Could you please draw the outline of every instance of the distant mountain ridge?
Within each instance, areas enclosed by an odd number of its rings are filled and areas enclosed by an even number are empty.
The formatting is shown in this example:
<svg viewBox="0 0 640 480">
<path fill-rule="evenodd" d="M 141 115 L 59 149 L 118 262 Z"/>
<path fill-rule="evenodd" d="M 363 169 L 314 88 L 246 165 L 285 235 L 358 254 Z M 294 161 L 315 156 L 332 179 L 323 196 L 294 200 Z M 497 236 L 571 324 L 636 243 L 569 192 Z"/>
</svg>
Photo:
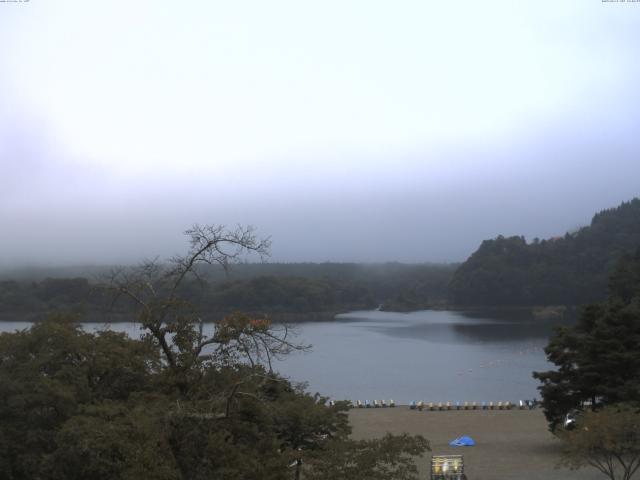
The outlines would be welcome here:
<svg viewBox="0 0 640 480">
<path fill-rule="evenodd" d="M 495 239 L 483 241 L 479 248 L 456 271 L 449 286 L 451 302 L 456 305 L 529 306 L 552 305 L 577 305 L 603 301 L 607 294 L 608 277 L 622 256 L 635 252 L 640 246 L 640 199 L 635 198 L 614 208 L 607 209 L 595 214 L 590 225 L 560 237 L 527 243 L 524 238 L 519 236 L 507 237 L 499 236 Z"/>
</svg>

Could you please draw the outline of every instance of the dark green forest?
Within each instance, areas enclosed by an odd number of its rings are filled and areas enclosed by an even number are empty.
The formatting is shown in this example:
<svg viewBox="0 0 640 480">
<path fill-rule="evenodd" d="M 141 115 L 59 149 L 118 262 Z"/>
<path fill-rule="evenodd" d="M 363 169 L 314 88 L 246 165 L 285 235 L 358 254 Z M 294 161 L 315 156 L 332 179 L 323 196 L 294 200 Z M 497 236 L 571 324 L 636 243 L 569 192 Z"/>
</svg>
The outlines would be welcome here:
<svg viewBox="0 0 640 480">
<path fill-rule="evenodd" d="M 222 268 L 203 268 L 198 278 L 188 280 L 180 286 L 180 294 L 199 308 L 208 320 L 216 320 L 234 311 L 270 314 L 275 319 L 298 321 L 331 318 L 336 313 L 359 309 L 370 309 L 383 305 L 388 308 L 409 310 L 444 304 L 447 296 L 447 286 L 457 265 L 430 264 L 414 265 L 396 263 L 380 264 L 340 264 L 330 263 L 318 264 L 308 263 L 296 264 L 242 263 L 235 266 L 226 274 Z M 70 271 L 12 272 L 13 279 L 0 280 L 0 319 L 10 320 L 43 318 L 49 312 L 63 311 L 82 314 L 85 321 L 104 321 L 105 317 L 115 320 L 128 318 L 131 309 L 126 305 L 113 305 L 101 287 L 109 274 L 109 268 L 98 272 L 91 281 L 85 277 L 72 278 L 39 276 L 57 274 L 66 275 Z"/>
<path fill-rule="evenodd" d="M 551 429 L 555 430 L 569 411 L 582 408 L 586 401 L 594 410 L 603 405 L 612 405 L 626 402 L 636 406 L 640 405 L 640 334 L 640 247 L 635 254 L 622 256 L 609 280 L 609 293 L 607 301 L 586 306 L 575 326 L 559 326 L 545 350 L 548 359 L 556 366 L 555 370 L 534 373 L 534 377 L 541 381 L 540 391 L 543 398 L 542 405 Z"/>
<path fill-rule="evenodd" d="M 203 275 L 197 267 L 214 263 L 224 265 L 239 252 L 265 253 L 268 243 L 255 237 L 250 229 L 226 230 L 221 226 L 196 226 L 187 232 L 191 242 L 188 253 L 164 263 L 149 261 L 113 273 L 99 291 L 117 304 L 128 303 L 129 319 L 139 322 L 144 334 L 139 340 L 109 330 L 88 334 L 76 323 L 80 318 L 68 314 L 55 316 L 19 332 L 0 334 L 0 480 L 139 480 L 201 480 L 215 478 L 231 480 L 282 480 L 303 477 L 312 480 L 355 479 L 370 480 L 418 480 L 415 458 L 430 448 L 423 436 L 390 435 L 374 440 L 352 440 L 346 414 L 347 402 L 329 403 L 326 398 L 305 392 L 305 386 L 293 384 L 273 371 L 271 361 L 310 347 L 291 341 L 287 325 L 278 325 L 265 318 L 235 313 L 217 321 L 212 335 L 205 335 L 199 305 L 189 300 Z M 34 297 L 44 302 L 51 298 L 70 303 L 79 301 L 92 289 L 85 279 L 45 281 L 32 285 Z"/>
<path fill-rule="evenodd" d="M 381 307 L 385 310 L 405 311 L 429 308 L 480 306 L 528 307 L 554 305 L 582 305 L 605 300 L 607 292 L 607 278 L 621 257 L 634 251 L 640 244 L 640 199 L 635 199 L 596 214 L 590 225 L 559 237 L 528 242 L 521 236 L 503 237 L 487 240 L 463 264 L 413 264 L 391 263 L 369 264 L 341 263 L 238 263 L 230 271 L 218 266 L 204 266 L 199 276 L 181 285 L 181 294 L 203 311 L 207 320 L 214 321 L 233 311 L 267 314 L 276 320 L 297 321 L 331 319 L 336 313 Z M 101 288 L 113 267 L 87 267 L 83 268 L 21 270 L 3 273 L 0 278 L 0 320 L 37 320 L 52 312 L 63 311 L 82 314 L 86 321 L 125 320 L 131 311 L 126 305 L 113 306 Z"/>
<path fill-rule="evenodd" d="M 207 340 L 197 336 L 197 325 L 182 316 L 165 330 L 157 330 L 141 309 L 139 318 L 150 332 L 141 341 L 107 330 L 94 334 L 84 332 L 69 315 L 53 317 L 21 332 L 0 334 L 0 480 L 110 480 L 114 479 L 193 480 L 215 478 L 240 480 L 293 478 L 298 461 L 304 460 L 305 478 L 320 480 L 347 479 L 418 479 L 413 456 L 422 454 L 430 446 L 424 438 L 404 435 L 365 441 L 350 440 L 345 401 L 329 406 L 326 398 L 304 392 L 304 386 L 295 385 L 271 371 L 268 365 L 255 363 L 260 354 L 280 355 L 302 346 L 286 344 L 270 324 L 237 314 L 219 323 L 215 335 Z M 169 334 L 175 342 L 165 350 L 160 345 Z M 254 351 L 245 349 L 246 342 L 259 345 Z"/>
<path fill-rule="evenodd" d="M 522 236 L 507 237 L 499 236 L 495 239 L 483 241 L 477 251 L 456 271 L 450 284 L 450 299 L 454 305 L 540 306 L 545 305 L 580 305 L 605 300 L 607 293 L 607 279 L 620 258 L 626 254 L 633 253 L 640 244 L 640 199 L 636 198 L 617 207 L 599 212 L 594 216 L 590 225 L 560 237 L 543 240 L 535 239 L 529 243 Z"/>
</svg>

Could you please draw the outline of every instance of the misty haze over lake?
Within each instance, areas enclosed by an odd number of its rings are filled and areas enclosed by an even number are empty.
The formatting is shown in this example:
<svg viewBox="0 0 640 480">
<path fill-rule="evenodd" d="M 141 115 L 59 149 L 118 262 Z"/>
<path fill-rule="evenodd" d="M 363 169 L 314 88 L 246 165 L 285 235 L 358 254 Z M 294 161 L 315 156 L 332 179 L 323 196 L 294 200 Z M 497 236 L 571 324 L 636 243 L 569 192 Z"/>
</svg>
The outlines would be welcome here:
<svg viewBox="0 0 640 480">
<path fill-rule="evenodd" d="M 631 470 L 638 448 L 602 438 L 638 440 L 640 393 L 640 111 L 640 0 L 407 0 L 402 2 L 270 0 L 216 1 L 137 0 L 130 2 L 71 0 L 0 0 L 0 477 L 21 480 L 146 478 L 303 479 L 460 477 L 489 480 L 589 480 L 578 461 L 613 476 L 612 457 Z M 419 413 L 409 403 L 469 405 L 476 411 Z M 484 404 L 539 399 L 539 409 L 483 408 Z M 393 401 L 399 408 L 356 409 L 356 402 Z M 468 434 L 477 442 L 463 453 L 451 439 Z"/>
<path fill-rule="evenodd" d="M 289 1 L 247 4 L 195 2 L 188 8 L 146 1 L 123 5 L 75 1 L 4 4 L 0 13 L 0 39 L 7 47 L 0 56 L 0 165 L 0 266 L 131 263 L 158 255 L 164 258 L 185 250 L 181 232 L 195 223 L 252 224 L 264 235 L 273 236 L 273 261 L 463 261 L 483 239 L 501 234 L 548 238 L 589 223 L 592 213 L 637 196 L 640 171 L 638 61 L 640 7 L 579 0 L 530 2 L 493 1 L 411 2 L 395 7 L 367 2 L 326 2 L 316 7 Z"/>
</svg>

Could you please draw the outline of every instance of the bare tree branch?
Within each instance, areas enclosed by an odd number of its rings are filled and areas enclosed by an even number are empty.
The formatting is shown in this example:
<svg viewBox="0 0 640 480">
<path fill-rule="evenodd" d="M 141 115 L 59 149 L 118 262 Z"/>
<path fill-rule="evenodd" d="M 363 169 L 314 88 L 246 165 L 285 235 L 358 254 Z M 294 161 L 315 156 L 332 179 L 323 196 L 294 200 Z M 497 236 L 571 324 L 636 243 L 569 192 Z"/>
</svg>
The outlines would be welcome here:
<svg viewBox="0 0 640 480">
<path fill-rule="evenodd" d="M 184 232 L 189 240 L 189 249 L 185 255 L 173 256 L 165 266 L 156 258 L 144 261 L 134 268 L 113 270 L 106 283 L 107 289 L 114 293 L 114 302 L 121 297 L 128 298 L 135 306 L 141 326 L 159 347 L 169 367 L 175 369 L 191 369 L 195 371 L 212 365 L 222 367 L 244 362 L 253 367 L 263 363 L 272 372 L 272 361 L 296 350 L 307 350 L 309 346 L 296 344 L 289 339 L 290 331 L 288 326 L 274 327 L 268 319 L 257 319 L 241 314 L 232 315 L 215 324 L 213 336 L 204 335 L 202 318 L 190 303 L 180 298 L 180 287 L 189 276 L 193 276 L 202 286 L 207 285 L 197 268 L 201 265 L 219 265 L 227 272 L 232 264 L 249 254 L 259 255 L 261 259 L 268 255 L 271 242 L 269 238 L 258 239 L 253 228 L 239 226 L 230 230 L 221 225 L 196 225 Z"/>
</svg>

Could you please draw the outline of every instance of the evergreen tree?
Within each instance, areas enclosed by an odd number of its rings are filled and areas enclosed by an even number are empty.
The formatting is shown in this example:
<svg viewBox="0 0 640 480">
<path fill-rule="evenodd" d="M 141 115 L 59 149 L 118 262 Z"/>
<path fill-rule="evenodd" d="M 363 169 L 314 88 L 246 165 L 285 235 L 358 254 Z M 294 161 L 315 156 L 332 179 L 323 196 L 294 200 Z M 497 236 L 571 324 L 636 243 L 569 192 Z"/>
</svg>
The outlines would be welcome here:
<svg viewBox="0 0 640 480">
<path fill-rule="evenodd" d="M 545 372 L 534 372 L 534 377 L 542 382 L 540 389 L 543 399 L 543 406 L 552 431 L 559 423 L 565 414 L 574 408 L 580 408 L 584 402 L 590 402 L 594 410 L 600 403 L 604 405 L 625 402 L 640 402 L 640 311 L 640 248 L 634 256 L 625 256 L 611 278 L 609 300 L 605 303 L 587 306 L 575 327 L 561 327 L 552 338 L 545 350 L 550 361 L 557 365 L 557 370 Z"/>
<path fill-rule="evenodd" d="M 594 216 L 590 225 L 564 235 L 528 244 L 523 237 L 502 237 L 484 241 L 468 260 L 459 267 L 450 283 L 450 300 L 459 305 L 499 305 L 522 306 L 555 305 L 582 305 L 605 300 L 607 295 L 607 279 L 623 255 L 634 251 L 640 243 L 640 199 L 636 198 L 613 209 L 602 211 Z"/>
</svg>

